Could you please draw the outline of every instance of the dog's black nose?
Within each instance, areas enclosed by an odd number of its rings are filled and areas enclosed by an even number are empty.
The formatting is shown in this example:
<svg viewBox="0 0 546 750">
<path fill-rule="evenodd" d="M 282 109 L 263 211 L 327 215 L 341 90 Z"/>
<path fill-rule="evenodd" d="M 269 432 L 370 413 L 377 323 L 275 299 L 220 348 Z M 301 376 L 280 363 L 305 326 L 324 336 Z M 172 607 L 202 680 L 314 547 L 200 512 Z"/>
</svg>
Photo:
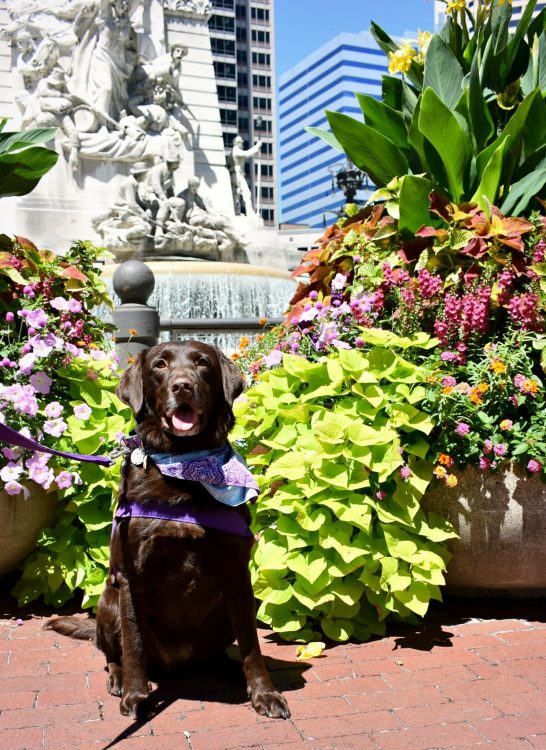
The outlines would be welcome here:
<svg viewBox="0 0 546 750">
<path fill-rule="evenodd" d="M 172 381 L 171 385 L 171 389 L 173 393 L 186 392 L 190 392 L 192 389 L 192 384 L 190 380 L 186 377 L 177 377 Z"/>
</svg>

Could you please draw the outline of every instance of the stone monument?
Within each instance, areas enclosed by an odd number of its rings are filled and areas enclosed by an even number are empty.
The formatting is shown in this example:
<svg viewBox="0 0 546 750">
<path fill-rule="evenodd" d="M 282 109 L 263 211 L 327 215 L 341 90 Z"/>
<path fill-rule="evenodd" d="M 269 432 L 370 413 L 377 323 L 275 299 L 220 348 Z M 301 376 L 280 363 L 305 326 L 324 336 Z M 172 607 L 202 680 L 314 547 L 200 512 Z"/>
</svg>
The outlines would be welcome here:
<svg viewBox="0 0 546 750">
<path fill-rule="evenodd" d="M 30 195 L 3 201 L 4 231 L 26 235 L 43 246 L 62 251 L 76 238 L 88 238 L 108 247 L 119 261 L 131 258 L 184 256 L 203 259 L 246 262 L 244 226 L 235 215 L 230 174 L 226 165 L 208 26 L 210 6 L 205 0 L 0 0 L 0 71 L 0 97 L 0 113 L 13 118 L 7 129 L 58 128 L 54 146 L 63 158 Z M 245 152 L 239 143 L 239 153 L 234 156 L 238 191 L 249 219 L 256 216 L 245 190 L 244 161 L 259 151 L 259 143 Z"/>
</svg>

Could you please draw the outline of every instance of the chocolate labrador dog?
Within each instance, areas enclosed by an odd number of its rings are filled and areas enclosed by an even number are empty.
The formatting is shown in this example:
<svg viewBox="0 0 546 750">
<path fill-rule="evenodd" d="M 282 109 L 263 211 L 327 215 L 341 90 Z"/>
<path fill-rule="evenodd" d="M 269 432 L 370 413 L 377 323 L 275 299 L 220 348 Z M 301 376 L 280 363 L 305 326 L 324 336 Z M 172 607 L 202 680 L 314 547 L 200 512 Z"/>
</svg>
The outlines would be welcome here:
<svg viewBox="0 0 546 750">
<path fill-rule="evenodd" d="M 120 712 L 135 719 L 147 715 L 148 679 L 220 653 L 237 638 L 251 704 L 259 714 L 286 719 L 291 715 L 285 698 L 275 689 L 267 673 L 260 650 L 256 628 L 254 599 L 248 567 L 252 538 L 248 526 L 250 516 L 246 501 L 257 494 L 254 479 L 226 441 L 234 420 L 231 404 L 244 388 L 239 368 L 215 347 L 193 341 L 159 344 L 141 353 L 122 376 L 117 395 L 134 410 L 138 444 L 124 462 L 110 550 L 110 574 L 97 608 L 96 623 L 63 616 L 50 620 L 45 627 L 75 638 L 94 638 L 106 657 L 108 674 L 107 687 L 110 694 L 121 697 Z"/>
</svg>

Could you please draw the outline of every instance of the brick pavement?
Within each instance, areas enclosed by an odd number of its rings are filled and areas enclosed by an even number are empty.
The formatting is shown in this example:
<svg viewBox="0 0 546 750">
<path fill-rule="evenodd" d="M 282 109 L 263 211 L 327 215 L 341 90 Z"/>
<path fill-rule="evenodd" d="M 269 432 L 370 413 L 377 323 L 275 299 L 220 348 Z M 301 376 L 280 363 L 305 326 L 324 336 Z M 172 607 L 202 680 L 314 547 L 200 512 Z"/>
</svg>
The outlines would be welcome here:
<svg viewBox="0 0 546 750">
<path fill-rule="evenodd" d="M 247 702 L 239 669 L 228 663 L 214 668 L 200 668 L 160 685 L 154 692 L 156 716 L 140 726 L 119 714 L 118 700 L 106 694 L 103 657 L 90 643 L 74 641 L 41 629 L 47 613 L 34 607 L 21 612 L 6 595 L 0 601 L 0 750 L 79 750 L 115 748 L 126 750 L 236 750 L 407 750 L 481 748 L 504 750 L 546 748 L 546 600 L 450 600 L 435 606 L 420 626 L 390 626 L 387 637 L 365 644 L 332 645 L 323 656 L 303 663 L 295 660 L 296 645 L 279 642 L 267 629 L 260 629 L 260 639 L 273 679 L 289 700 L 293 718 L 287 722 L 257 717 Z"/>
</svg>

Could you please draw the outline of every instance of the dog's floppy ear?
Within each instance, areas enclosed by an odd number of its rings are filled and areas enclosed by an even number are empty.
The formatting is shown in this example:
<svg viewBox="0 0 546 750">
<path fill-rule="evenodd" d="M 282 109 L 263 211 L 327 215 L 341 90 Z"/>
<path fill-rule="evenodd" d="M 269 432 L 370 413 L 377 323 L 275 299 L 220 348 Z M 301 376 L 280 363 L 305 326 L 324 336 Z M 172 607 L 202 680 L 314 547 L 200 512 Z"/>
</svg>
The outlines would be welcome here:
<svg viewBox="0 0 546 750">
<path fill-rule="evenodd" d="M 143 365 L 145 353 L 141 351 L 135 359 L 132 365 L 125 370 L 117 387 L 116 392 L 118 396 L 123 402 L 131 407 L 137 420 L 140 413 L 143 407 L 144 400 L 143 379 Z"/>
<path fill-rule="evenodd" d="M 224 395 L 227 402 L 231 408 L 234 401 L 243 391 L 244 385 L 242 374 L 238 366 L 221 352 L 219 352 L 219 357 L 222 373 Z"/>
</svg>

